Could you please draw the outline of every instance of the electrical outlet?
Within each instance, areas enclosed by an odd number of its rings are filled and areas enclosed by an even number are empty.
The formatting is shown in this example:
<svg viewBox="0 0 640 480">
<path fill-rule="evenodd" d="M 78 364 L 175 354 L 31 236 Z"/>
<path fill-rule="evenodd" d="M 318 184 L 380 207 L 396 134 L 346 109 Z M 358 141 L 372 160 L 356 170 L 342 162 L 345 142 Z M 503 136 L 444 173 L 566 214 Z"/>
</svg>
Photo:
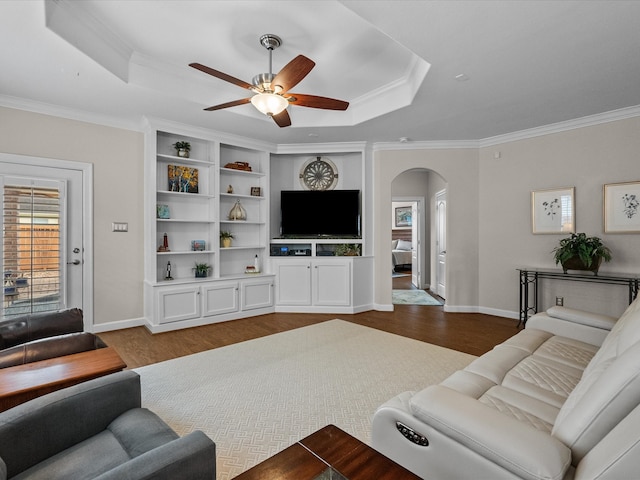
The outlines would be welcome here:
<svg viewBox="0 0 640 480">
<path fill-rule="evenodd" d="M 563 297 L 556 296 L 556 306 L 563 306 Z"/>
</svg>

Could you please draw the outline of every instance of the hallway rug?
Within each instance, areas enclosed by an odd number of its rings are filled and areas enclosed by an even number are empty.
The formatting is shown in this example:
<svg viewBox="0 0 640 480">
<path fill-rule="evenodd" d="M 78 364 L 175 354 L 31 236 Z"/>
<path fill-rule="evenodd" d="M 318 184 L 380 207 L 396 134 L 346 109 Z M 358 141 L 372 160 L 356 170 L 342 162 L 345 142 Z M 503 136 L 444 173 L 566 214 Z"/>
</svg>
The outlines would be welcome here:
<svg viewBox="0 0 640 480">
<path fill-rule="evenodd" d="M 442 305 L 442 303 L 427 293 L 423 290 L 398 290 L 394 289 L 392 293 L 392 304 L 397 304 L 429 305 L 431 306 Z"/>
<path fill-rule="evenodd" d="M 441 381 L 456 370 L 463 368 L 473 360 L 474 356 L 340 320 L 331 320 L 325 322 L 135 369 L 141 376 L 143 406 L 155 412 L 182 436 L 196 429 L 202 430 L 217 444 L 217 480 L 230 479 L 326 425 L 334 424 L 366 443 L 370 444 L 371 418 L 378 406 L 403 391 L 420 389 Z"/>
</svg>

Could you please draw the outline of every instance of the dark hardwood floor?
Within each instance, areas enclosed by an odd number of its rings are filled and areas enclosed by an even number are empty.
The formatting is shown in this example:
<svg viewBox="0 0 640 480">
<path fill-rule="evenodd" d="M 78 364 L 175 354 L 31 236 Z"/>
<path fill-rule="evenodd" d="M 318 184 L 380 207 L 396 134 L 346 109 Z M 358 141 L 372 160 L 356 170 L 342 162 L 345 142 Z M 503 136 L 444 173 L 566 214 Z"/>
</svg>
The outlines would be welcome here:
<svg viewBox="0 0 640 480">
<path fill-rule="evenodd" d="M 336 318 L 475 355 L 481 355 L 518 332 L 516 320 L 481 314 L 447 313 L 439 306 L 396 305 L 393 312 L 371 311 L 352 315 L 346 314 L 320 314 L 276 313 L 152 335 L 144 326 L 98 334 L 108 345 L 115 348 L 130 369 L 195 353 L 326 321 Z M 393 278 L 393 289 L 413 289 L 409 276 Z"/>
</svg>

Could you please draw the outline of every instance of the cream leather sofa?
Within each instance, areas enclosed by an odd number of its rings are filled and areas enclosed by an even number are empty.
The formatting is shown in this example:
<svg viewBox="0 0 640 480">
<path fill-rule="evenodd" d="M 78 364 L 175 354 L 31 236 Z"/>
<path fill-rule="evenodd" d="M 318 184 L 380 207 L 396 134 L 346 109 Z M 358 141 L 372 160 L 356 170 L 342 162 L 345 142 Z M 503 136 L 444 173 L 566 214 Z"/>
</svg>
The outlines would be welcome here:
<svg viewBox="0 0 640 480">
<path fill-rule="evenodd" d="M 372 439 L 373 447 L 425 479 L 605 479 L 640 479 L 640 300 L 635 300 L 619 319 L 558 307 L 554 307 L 529 319 L 524 330 L 479 358 L 438 385 L 430 386 L 419 392 L 404 392 L 378 408 L 373 418 Z"/>
</svg>

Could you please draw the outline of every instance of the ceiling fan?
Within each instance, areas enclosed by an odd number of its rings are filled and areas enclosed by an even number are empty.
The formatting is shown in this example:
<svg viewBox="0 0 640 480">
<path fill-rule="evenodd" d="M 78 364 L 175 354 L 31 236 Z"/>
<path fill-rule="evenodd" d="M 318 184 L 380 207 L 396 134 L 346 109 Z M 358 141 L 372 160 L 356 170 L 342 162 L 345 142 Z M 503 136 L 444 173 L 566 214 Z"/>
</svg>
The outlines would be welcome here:
<svg viewBox="0 0 640 480">
<path fill-rule="evenodd" d="M 209 107 L 203 110 L 212 111 L 252 103 L 259 111 L 272 118 L 279 127 L 286 127 L 291 125 L 291 120 L 287 108 L 289 104 L 313 108 L 333 110 L 347 110 L 349 102 L 326 97 L 305 94 L 289 93 L 289 90 L 299 83 L 315 67 L 315 62 L 302 55 L 297 56 L 280 70 L 275 76 L 272 72 L 272 52 L 282 44 L 282 40 L 278 36 L 271 34 L 265 34 L 260 37 L 260 44 L 269 51 L 269 73 L 263 73 L 256 75 L 253 79 L 253 85 L 219 71 L 198 63 L 190 63 L 189 66 L 220 79 L 249 90 L 255 93 L 253 96 Z"/>
</svg>

